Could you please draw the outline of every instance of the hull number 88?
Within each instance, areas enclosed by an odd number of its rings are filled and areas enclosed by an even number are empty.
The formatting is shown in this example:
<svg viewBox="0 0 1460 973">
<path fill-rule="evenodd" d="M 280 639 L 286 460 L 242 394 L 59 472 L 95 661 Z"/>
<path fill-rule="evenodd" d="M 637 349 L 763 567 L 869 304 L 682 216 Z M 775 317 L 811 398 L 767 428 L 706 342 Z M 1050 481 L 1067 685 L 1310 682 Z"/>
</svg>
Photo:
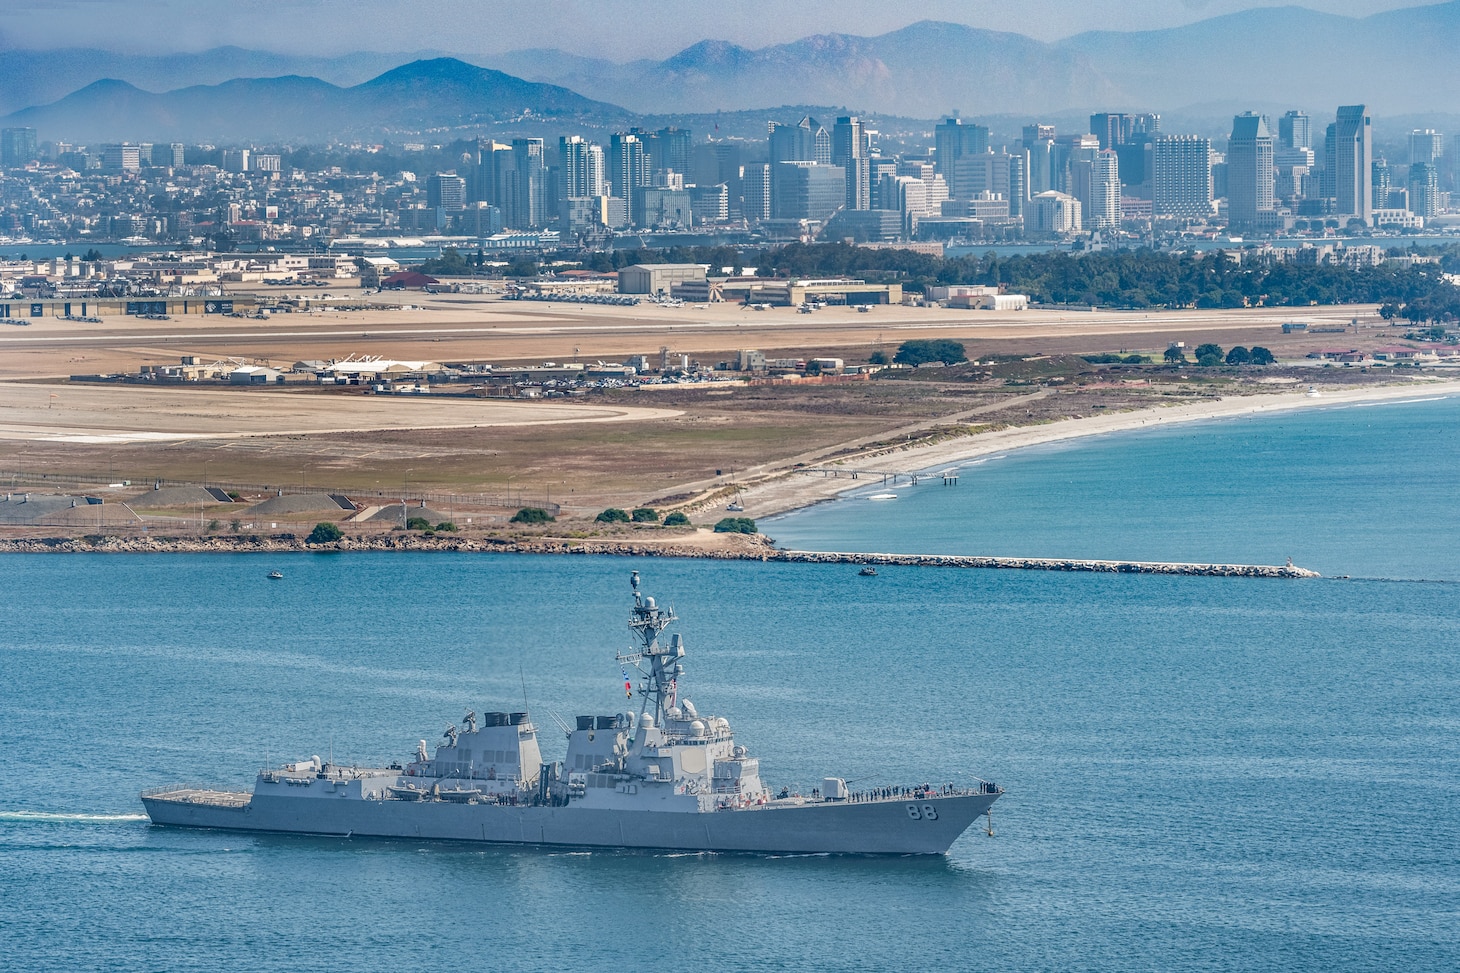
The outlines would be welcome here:
<svg viewBox="0 0 1460 973">
<path fill-rule="evenodd" d="M 938 819 L 938 815 L 936 807 L 932 804 L 907 804 L 907 810 L 909 818 L 913 820 L 919 820 L 934 821 Z"/>
</svg>

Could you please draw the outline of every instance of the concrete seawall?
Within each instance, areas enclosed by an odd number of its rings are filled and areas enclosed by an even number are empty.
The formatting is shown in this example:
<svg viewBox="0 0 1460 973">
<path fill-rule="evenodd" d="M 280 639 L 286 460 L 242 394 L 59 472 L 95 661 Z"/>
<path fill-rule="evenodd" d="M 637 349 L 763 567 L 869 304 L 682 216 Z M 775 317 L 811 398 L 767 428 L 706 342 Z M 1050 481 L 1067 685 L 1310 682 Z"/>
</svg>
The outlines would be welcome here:
<svg viewBox="0 0 1460 973">
<path fill-rule="evenodd" d="M 333 544 L 310 545 L 293 535 L 123 538 L 112 536 L 33 538 L 0 540 L 0 553 L 160 553 L 416 551 L 564 554 L 746 560 L 794 563 L 966 568 L 1269 578 L 1317 578 L 1319 573 L 1290 565 L 1281 566 L 952 555 L 790 551 L 777 549 L 761 538 L 744 537 L 742 546 L 720 549 L 670 543 L 636 543 L 629 539 L 479 538 L 444 536 L 427 537 L 404 532 L 349 538 Z"/>
</svg>

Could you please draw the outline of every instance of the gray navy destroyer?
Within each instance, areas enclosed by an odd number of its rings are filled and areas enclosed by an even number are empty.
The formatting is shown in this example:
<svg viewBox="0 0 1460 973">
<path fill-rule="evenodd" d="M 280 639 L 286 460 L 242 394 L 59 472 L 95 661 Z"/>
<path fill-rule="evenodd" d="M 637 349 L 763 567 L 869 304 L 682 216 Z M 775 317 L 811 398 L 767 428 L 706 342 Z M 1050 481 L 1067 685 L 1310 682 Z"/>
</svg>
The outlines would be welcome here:
<svg viewBox="0 0 1460 973">
<path fill-rule="evenodd" d="M 542 762 L 537 729 L 526 712 L 466 714 L 461 727 L 449 726 L 432 756 L 422 740 L 411 762 L 379 768 L 334 765 L 315 757 L 259 772 L 252 793 L 177 786 L 145 790 L 140 797 L 153 824 L 242 831 L 587 847 L 767 853 L 941 854 L 992 805 L 1004 790 L 984 780 L 969 786 L 918 784 L 853 791 L 844 778 L 827 777 L 808 794 L 772 791 L 761 780 L 757 758 L 735 742 L 726 718 L 701 714 L 690 700 L 678 698 L 685 648 L 681 635 L 659 638 L 677 616 L 640 592 L 636 571 L 632 577 L 634 604 L 629 624 L 636 643 L 616 660 L 639 675 L 637 711 L 576 718 L 563 762 Z M 626 680 L 626 696 L 633 697 L 633 680 Z"/>
</svg>

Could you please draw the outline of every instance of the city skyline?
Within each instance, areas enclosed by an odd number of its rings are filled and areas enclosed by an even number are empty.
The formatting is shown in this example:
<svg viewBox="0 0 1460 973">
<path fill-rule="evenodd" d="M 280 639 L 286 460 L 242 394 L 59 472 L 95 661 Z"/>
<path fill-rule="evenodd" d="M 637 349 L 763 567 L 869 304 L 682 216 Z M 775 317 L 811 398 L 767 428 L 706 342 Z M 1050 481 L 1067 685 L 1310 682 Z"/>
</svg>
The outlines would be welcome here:
<svg viewBox="0 0 1460 973">
<path fill-rule="evenodd" d="M 1239 0 L 1185 0 L 1181 3 L 1043 0 L 1012 6 L 989 0 L 928 0 L 911 15 L 905 8 L 859 0 L 840 3 L 807 3 L 788 8 L 768 0 L 751 0 L 730 7 L 656 0 L 612 0 L 589 6 L 561 2 L 542 4 L 511 0 L 486 7 L 457 0 L 360 0 L 347 6 L 336 0 L 294 0 L 286 5 L 250 0 L 25 0 L 0 13 L 0 50 L 90 47 L 133 53 L 178 53 L 231 45 L 284 53 L 339 54 L 354 51 L 428 50 L 480 55 L 534 48 L 554 48 L 620 62 L 643 57 L 665 57 L 702 40 L 719 40 L 755 48 L 817 34 L 840 33 L 872 35 L 893 31 L 920 20 L 940 20 L 986 29 L 1019 33 L 1046 42 L 1094 30 L 1135 31 L 1177 27 L 1237 12 L 1290 5 Z M 1319 13 L 1355 18 L 1426 4 L 1403 0 L 1310 0 L 1300 6 Z M 390 21 L 389 44 L 380 43 L 379 23 Z M 442 22 L 459 25 L 443 43 Z"/>
</svg>

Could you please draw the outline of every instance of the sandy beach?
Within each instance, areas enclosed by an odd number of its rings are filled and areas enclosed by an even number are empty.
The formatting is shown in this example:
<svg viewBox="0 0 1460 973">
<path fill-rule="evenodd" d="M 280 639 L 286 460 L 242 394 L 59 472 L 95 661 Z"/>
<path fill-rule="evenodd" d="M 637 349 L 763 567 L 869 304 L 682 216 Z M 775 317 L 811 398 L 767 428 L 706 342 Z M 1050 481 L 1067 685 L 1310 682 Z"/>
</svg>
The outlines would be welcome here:
<svg viewBox="0 0 1460 973">
<path fill-rule="evenodd" d="M 1407 401 L 1460 394 L 1460 380 L 1416 379 L 1403 384 L 1351 389 L 1324 389 L 1317 397 L 1309 395 L 1306 386 L 1295 386 L 1294 390 L 1225 397 L 1206 402 L 1065 419 L 1034 426 L 1008 428 L 937 442 L 840 459 L 833 463 L 820 464 L 821 468 L 847 470 L 841 475 L 784 471 L 745 485 L 739 499 L 747 517 L 767 518 L 788 513 L 879 482 L 868 475 L 941 471 L 978 458 L 1032 446 L 1116 433 L 1158 425 L 1169 425 L 1240 416 L 1289 412 L 1297 410 Z M 850 470 L 864 474 L 852 480 Z"/>
</svg>

